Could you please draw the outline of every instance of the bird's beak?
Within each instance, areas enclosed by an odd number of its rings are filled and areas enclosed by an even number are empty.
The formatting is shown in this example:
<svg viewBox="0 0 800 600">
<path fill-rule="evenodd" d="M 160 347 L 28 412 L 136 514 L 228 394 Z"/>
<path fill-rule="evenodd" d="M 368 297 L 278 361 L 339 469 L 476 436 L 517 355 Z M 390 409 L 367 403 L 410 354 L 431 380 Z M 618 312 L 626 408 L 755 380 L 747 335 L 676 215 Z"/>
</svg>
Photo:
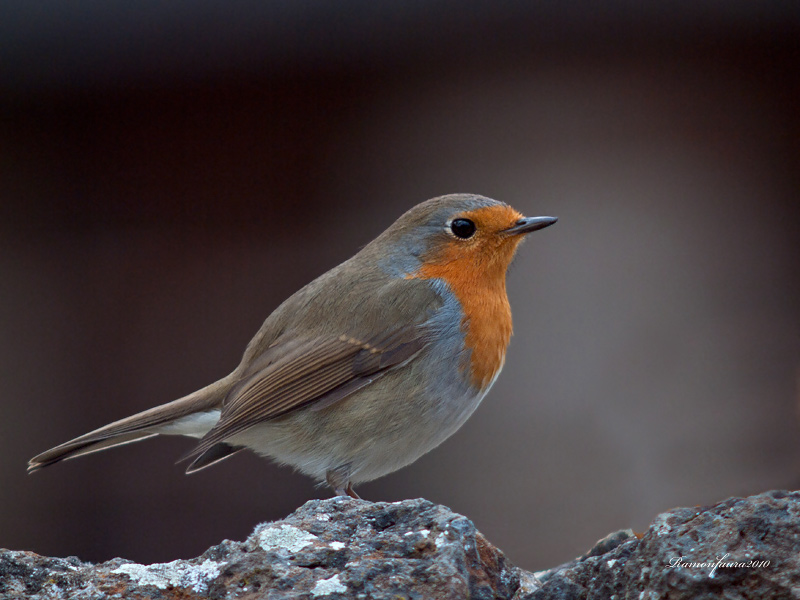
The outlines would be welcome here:
<svg viewBox="0 0 800 600">
<path fill-rule="evenodd" d="M 526 234 L 553 225 L 558 220 L 557 217 L 544 216 L 540 217 L 528 217 L 520 219 L 515 225 L 501 232 L 508 235 L 513 235 Z"/>
</svg>

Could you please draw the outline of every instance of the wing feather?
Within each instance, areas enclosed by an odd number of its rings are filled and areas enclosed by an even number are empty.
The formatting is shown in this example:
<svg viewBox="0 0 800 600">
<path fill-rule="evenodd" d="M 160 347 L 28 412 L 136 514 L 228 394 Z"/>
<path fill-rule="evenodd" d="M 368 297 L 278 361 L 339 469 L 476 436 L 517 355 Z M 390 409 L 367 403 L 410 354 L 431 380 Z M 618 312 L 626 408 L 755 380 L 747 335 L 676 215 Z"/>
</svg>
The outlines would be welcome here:
<svg viewBox="0 0 800 600">
<path fill-rule="evenodd" d="M 295 338 L 287 344 L 285 353 L 279 341 L 270 348 L 279 358 L 271 362 L 265 358 L 256 370 L 231 389 L 225 400 L 219 421 L 201 440 L 197 447 L 185 458 L 199 457 L 216 445 L 261 422 L 276 418 L 309 405 L 318 410 L 328 407 L 374 381 L 387 371 L 407 362 L 419 353 L 428 343 L 428 331 L 423 325 L 409 325 L 374 339 L 363 341 L 344 335 L 310 339 L 300 342 Z"/>
</svg>

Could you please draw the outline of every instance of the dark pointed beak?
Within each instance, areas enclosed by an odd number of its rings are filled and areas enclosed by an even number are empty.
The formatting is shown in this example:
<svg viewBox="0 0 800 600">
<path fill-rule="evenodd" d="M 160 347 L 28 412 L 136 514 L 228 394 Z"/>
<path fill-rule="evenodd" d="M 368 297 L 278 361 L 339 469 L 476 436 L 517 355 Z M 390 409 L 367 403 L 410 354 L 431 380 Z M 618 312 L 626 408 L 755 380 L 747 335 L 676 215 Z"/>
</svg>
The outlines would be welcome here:
<svg viewBox="0 0 800 600">
<path fill-rule="evenodd" d="M 557 217 L 544 216 L 540 217 L 528 217 L 520 219 L 515 225 L 507 229 L 503 230 L 503 233 L 510 235 L 526 234 L 552 225 L 558 221 Z"/>
</svg>

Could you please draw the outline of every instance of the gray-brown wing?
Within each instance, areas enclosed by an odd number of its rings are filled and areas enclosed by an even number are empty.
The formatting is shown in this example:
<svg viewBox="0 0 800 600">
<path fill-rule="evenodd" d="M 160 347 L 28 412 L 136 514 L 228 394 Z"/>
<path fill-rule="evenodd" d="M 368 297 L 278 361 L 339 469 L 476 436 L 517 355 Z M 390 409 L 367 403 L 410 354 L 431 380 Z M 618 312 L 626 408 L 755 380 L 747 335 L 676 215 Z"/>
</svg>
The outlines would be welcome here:
<svg viewBox="0 0 800 600">
<path fill-rule="evenodd" d="M 427 345 L 427 329 L 423 326 L 415 325 L 402 328 L 376 339 L 362 340 L 345 335 L 300 341 L 294 340 L 286 344 L 287 352 L 274 362 L 269 362 L 234 387 L 226 398 L 219 421 L 201 440 L 199 444 L 186 458 L 200 456 L 218 444 L 259 423 L 312 404 L 312 410 L 327 407 L 375 380 L 388 370 L 409 361 Z M 273 356 L 281 354 L 280 344 L 270 349 Z"/>
</svg>

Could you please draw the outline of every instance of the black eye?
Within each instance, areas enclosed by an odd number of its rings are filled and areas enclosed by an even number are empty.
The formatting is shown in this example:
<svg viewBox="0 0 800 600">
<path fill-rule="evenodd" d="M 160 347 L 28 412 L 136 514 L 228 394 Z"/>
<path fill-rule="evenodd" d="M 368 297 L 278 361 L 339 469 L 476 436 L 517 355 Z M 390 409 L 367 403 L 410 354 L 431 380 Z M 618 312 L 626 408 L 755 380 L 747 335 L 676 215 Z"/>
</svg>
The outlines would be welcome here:
<svg viewBox="0 0 800 600">
<path fill-rule="evenodd" d="M 476 229 L 474 222 L 468 219 L 459 218 L 461 219 L 456 219 L 451 222 L 450 228 L 452 232 L 456 237 L 464 239 L 470 238 L 475 233 Z"/>
</svg>

